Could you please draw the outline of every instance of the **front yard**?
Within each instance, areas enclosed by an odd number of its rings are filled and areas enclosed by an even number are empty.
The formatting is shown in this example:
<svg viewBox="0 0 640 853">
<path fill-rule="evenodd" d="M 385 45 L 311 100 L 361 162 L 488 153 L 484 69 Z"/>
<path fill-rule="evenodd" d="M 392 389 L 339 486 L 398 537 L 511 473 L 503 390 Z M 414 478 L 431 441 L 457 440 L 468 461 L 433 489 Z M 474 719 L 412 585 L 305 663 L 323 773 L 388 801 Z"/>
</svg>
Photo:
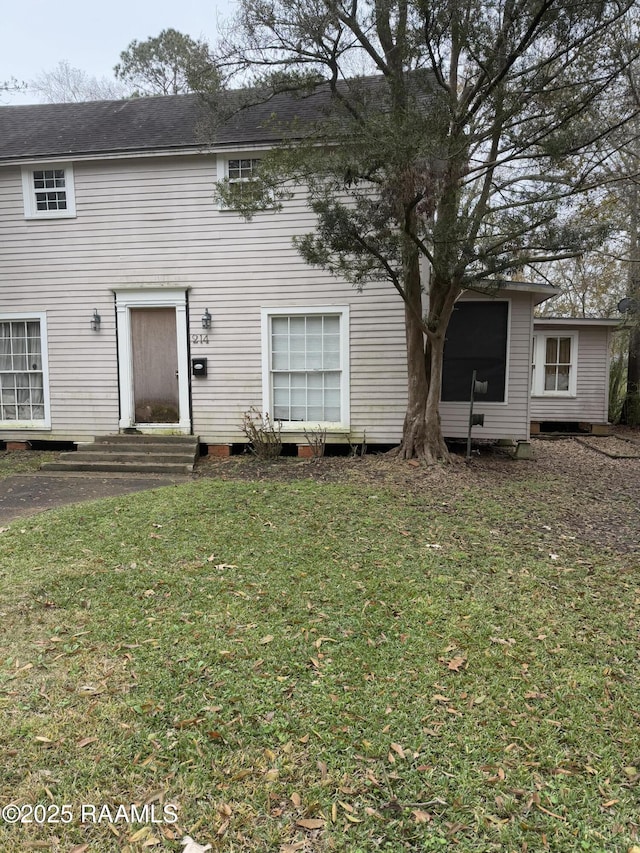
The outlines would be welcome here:
<svg viewBox="0 0 640 853">
<path fill-rule="evenodd" d="M 566 851 L 635 851 L 639 850 L 640 715 L 638 609 L 640 602 L 640 460 L 610 460 L 572 442 L 540 445 L 538 463 L 515 463 L 491 457 L 444 472 L 376 459 L 256 464 L 246 460 L 212 463 L 194 483 L 44 513 L 0 528 L 1 614 L 4 637 L 0 671 L 2 769 L 0 805 L 42 804 L 30 822 L 0 825 L 0 850 L 100 851 L 182 850 L 184 835 L 223 851 Z M 131 822 L 131 807 L 148 804 L 143 821 Z"/>
</svg>

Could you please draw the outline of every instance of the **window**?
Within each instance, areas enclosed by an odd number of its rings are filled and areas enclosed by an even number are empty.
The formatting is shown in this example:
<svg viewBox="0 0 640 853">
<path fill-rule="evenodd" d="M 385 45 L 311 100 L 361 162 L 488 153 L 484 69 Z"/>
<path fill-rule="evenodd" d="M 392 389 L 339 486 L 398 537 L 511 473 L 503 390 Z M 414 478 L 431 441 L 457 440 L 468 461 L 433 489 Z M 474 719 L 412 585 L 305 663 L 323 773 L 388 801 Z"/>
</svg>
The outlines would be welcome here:
<svg viewBox="0 0 640 853">
<path fill-rule="evenodd" d="M 227 201 L 221 203 L 222 208 L 232 209 L 244 202 L 250 202 L 254 196 L 262 197 L 262 187 L 259 191 L 255 182 L 260 168 L 261 159 L 256 157 L 234 158 L 227 158 L 218 156 L 218 175 L 227 181 L 230 197 Z M 237 206 L 233 203 L 237 199 Z"/>
<path fill-rule="evenodd" d="M 44 317 L 10 318 L 6 316 L 0 316 L 0 423 L 4 426 L 47 426 L 49 421 L 47 391 L 45 322 Z"/>
<path fill-rule="evenodd" d="M 576 396 L 576 388 L 577 332 L 560 335 L 535 335 L 533 343 L 533 366 L 532 393 L 536 396 L 550 395 L 561 396 Z"/>
<path fill-rule="evenodd" d="M 468 301 L 457 302 L 447 329 L 444 351 L 441 400 L 449 402 L 466 402 L 470 401 L 472 376 L 475 369 L 478 380 L 488 382 L 487 394 L 482 396 L 482 402 L 504 402 L 506 397 L 507 353 L 509 306 L 507 301 Z"/>
<path fill-rule="evenodd" d="M 260 163 L 260 159 L 254 158 L 248 159 L 229 159 L 227 165 L 227 175 L 232 194 L 232 198 L 241 201 L 250 201 L 254 190 L 253 181 Z"/>
<path fill-rule="evenodd" d="M 348 424 L 348 309 L 291 309 L 285 313 L 263 311 L 263 344 L 267 362 L 263 375 L 265 408 L 274 420 L 280 421 L 285 425 L 332 425 L 344 428 Z"/>
<path fill-rule="evenodd" d="M 55 218 L 72 217 L 76 216 L 75 205 L 73 171 L 70 165 L 57 164 L 35 168 L 23 168 L 22 174 L 25 214 L 26 218 Z"/>
</svg>

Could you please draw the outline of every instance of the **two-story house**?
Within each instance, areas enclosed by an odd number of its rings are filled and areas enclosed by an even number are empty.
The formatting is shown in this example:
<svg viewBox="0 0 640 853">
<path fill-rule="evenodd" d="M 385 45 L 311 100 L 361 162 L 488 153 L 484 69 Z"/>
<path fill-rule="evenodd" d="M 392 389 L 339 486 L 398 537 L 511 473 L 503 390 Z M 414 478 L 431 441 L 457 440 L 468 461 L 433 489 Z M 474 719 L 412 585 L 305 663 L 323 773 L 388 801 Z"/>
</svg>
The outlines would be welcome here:
<svg viewBox="0 0 640 853">
<path fill-rule="evenodd" d="M 393 288 L 382 283 L 368 284 L 362 292 L 301 260 L 291 239 L 314 228 L 303 188 L 296 188 L 282 210 L 257 213 L 250 222 L 216 201 L 214 187 L 221 177 L 240 183 L 249 180 L 262 152 L 277 140 L 269 116 L 278 109 L 288 115 L 314 108 L 311 102 L 280 99 L 238 113 L 205 145 L 200 141 L 204 107 L 195 95 L 87 103 L 0 107 L 0 439 L 89 441 L 95 435 L 130 429 L 195 434 L 218 453 L 243 440 L 242 415 L 253 406 L 281 421 L 284 441 L 303 443 L 305 426 L 326 428 L 328 442 L 360 442 L 365 432 L 368 444 L 394 444 L 400 439 L 407 395 L 403 306 Z M 486 417 L 479 438 L 529 438 L 534 305 L 555 293 L 549 286 L 510 282 L 492 298 L 463 294 L 450 329 L 441 411 L 445 436 L 467 435 L 469 388 L 458 381 L 455 363 L 473 364 L 489 375 L 489 393 L 480 405 Z"/>
</svg>

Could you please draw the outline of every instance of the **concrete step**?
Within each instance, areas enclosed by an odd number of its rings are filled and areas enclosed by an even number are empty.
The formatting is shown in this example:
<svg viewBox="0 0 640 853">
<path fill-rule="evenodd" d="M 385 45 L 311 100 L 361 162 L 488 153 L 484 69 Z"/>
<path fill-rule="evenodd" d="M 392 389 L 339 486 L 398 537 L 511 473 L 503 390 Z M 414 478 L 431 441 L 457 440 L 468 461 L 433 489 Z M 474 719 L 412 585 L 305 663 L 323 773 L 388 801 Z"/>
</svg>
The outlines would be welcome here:
<svg viewBox="0 0 640 853">
<path fill-rule="evenodd" d="M 181 452 L 172 452 L 168 449 L 153 452 L 132 450 L 126 451 L 123 446 L 117 445 L 117 449 L 107 450 L 96 448 L 88 448 L 72 452 L 64 452 L 60 454 L 58 461 L 94 464 L 100 462 L 116 462 L 120 463 L 141 462 L 194 464 L 194 453 L 189 451 Z"/>
<path fill-rule="evenodd" d="M 45 463 L 41 466 L 41 470 L 55 472 L 130 473 L 169 474 L 177 474 L 182 475 L 191 474 L 193 470 L 193 464 L 152 462 L 128 462 L 124 463 L 112 462 L 89 462 L 58 461 Z"/>
<path fill-rule="evenodd" d="M 93 443 L 78 445 L 78 451 L 62 453 L 57 461 L 43 464 L 41 470 L 53 472 L 71 471 L 105 473 L 133 473 L 178 474 L 182 475 L 192 473 L 199 450 L 199 438 L 195 436 L 117 434 L 97 437 Z"/>
<path fill-rule="evenodd" d="M 184 444 L 189 445 L 198 444 L 199 440 L 197 436 L 185 435 L 141 434 L 131 433 L 115 434 L 96 436 L 93 442 L 95 444 L 109 444 L 132 443 L 141 445 L 148 444 L 174 444 L 172 445 Z"/>
</svg>

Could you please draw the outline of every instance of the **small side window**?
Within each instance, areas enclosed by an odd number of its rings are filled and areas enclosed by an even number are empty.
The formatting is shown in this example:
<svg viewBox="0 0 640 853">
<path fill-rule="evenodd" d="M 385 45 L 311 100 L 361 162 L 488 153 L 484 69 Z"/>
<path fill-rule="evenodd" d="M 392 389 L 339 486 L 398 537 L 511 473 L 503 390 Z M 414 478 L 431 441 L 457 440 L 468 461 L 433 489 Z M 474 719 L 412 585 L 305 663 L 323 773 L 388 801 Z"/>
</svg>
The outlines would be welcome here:
<svg viewBox="0 0 640 853">
<path fill-rule="evenodd" d="M 534 339 L 534 354 L 532 392 L 534 396 L 575 396 L 577 385 L 577 333 L 568 333 L 563 335 L 536 335 Z"/>
<path fill-rule="evenodd" d="M 56 164 L 33 167 L 23 167 L 22 176 L 25 216 L 30 219 L 37 218 L 61 218 L 76 217 L 73 170 L 71 164 Z"/>
</svg>

